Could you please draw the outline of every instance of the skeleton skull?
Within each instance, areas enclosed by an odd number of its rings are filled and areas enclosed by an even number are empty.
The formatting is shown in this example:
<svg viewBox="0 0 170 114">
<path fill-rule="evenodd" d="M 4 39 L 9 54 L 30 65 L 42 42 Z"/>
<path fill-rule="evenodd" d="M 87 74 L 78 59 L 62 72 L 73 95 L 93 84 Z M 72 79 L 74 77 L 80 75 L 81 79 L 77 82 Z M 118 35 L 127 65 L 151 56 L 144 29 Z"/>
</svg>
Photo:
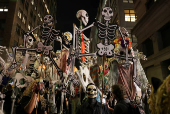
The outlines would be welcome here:
<svg viewBox="0 0 170 114">
<path fill-rule="evenodd" d="M 96 98 L 97 96 L 97 90 L 96 86 L 92 83 L 91 83 L 87 85 L 86 93 L 88 98 Z"/>
<path fill-rule="evenodd" d="M 53 17 L 50 15 L 46 15 L 44 18 L 44 24 L 50 26 L 54 25 L 53 24 Z"/>
<path fill-rule="evenodd" d="M 33 37 L 29 35 L 29 36 L 26 37 L 26 46 L 29 47 L 33 46 L 34 40 L 34 38 Z"/>
<path fill-rule="evenodd" d="M 82 21 L 85 26 L 86 26 L 89 20 L 89 18 L 88 13 L 84 10 L 79 10 L 76 15 L 77 19 L 80 21 Z"/>
<path fill-rule="evenodd" d="M 104 16 L 104 20 L 109 21 L 113 15 L 113 12 L 111 8 L 109 7 L 104 7 L 102 13 L 103 18 Z"/>
<path fill-rule="evenodd" d="M 66 36 L 67 39 L 65 39 L 66 44 L 68 44 L 72 39 L 72 34 L 70 32 L 66 32 L 65 31 L 64 36 Z"/>
<path fill-rule="evenodd" d="M 49 57 L 45 57 L 44 60 L 47 65 L 49 62 Z"/>
<path fill-rule="evenodd" d="M 16 86 L 19 88 L 28 87 L 29 85 L 33 80 L 33 78 L 29 76 L 24 76 L 20 73 L 16 73 L 15 77 L 14 78 L 14 83 L 16 83 L 15 87 Z M 20 82 L 22 80 L 26 81 L 25 82 L 22 86 Z"/>
</svg>

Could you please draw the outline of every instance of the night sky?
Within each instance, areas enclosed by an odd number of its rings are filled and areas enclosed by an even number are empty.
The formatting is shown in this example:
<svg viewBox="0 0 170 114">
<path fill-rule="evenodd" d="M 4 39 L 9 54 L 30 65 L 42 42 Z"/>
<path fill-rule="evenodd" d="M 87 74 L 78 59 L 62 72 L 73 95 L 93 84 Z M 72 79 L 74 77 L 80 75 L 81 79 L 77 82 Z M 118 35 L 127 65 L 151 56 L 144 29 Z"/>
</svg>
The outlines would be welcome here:
<svg viewBox="0 0 170 114">
<path fill-rule="evenodd" d="M 67 31 L 72 33 L 73 35 L 73 24 L 74 22 L 79 29 L 80 24 L 79 20 L 76 18 L 76 14 L 78 10 L 86 10 L 89 16 L 89 21 L 87 25 L 87 26 L 93 23 L 95 20 L 97 14 L 97 10 L 99 5 L 99 1 L 101 0 L 57 0 L 57 10 L 56 19 L 57 21 L 56 25 L 56 29 L 61 31 L 62 33 L 67 32 Z M 54 46 L 54 51 L 62 49 L 60 47 L 60 43 L 55 41 Z M 89 30 L 84 31 L 84 35 L 85 34 L 87 38 L 89 38 L 91 29 L 87 29 Z M 80 63 L 79 65 L 78 59 L 76 59 L 75 65 L 79 70 Z M 68 46 L 67 46 L 68 48 L 70 47 Z M 64 42 L 63 43 L 64 45 Z"/>
<path fill-rule="evenodd" d="M 87 26 L 91 24 L 95 21 L 95 18 L 97 14 L 97 10 L 99 5 L 99 1 L 101 0 L 57 0 L 57 8 L 56 21 L 57 19 L 56 28 L 57 30 L 61 30 L 61 32 L 65 32 L 69 31 L 69 32 L 73 33 L 73 24 L 74 22 L 79 29 L 80 24 L 79 20 L 76 17 L 76 15 L 77 11 L 82 9 L 87 11 L 87 12 L 89 16 L 89 21 L 87 25 Z M 89 29 L 85 31 L 84 33 L 88 38 L 90 35 L 90 30 L 92 29 Z"/>
</svg>

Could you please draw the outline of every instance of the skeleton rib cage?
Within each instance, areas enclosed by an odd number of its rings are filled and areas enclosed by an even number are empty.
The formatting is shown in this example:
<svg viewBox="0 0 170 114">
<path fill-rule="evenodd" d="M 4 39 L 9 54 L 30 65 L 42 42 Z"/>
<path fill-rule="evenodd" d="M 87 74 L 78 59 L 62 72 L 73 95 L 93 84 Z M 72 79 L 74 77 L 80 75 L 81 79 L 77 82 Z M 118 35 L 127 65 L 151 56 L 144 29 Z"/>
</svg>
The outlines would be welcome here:
<svg viewBox="0 0 170 114">
<path fill-rule="evenodd" d="M 101 39 L 108 38 L 106 39 L 114 40 L 115 38 L 115 34 L 117 28 L 118 30 L 118 25 L 108 25 L 108 27 L 104 24 L 98 21 L 97 20 L 98 33 L 98 37 Z M 106 34 L 107 32 L 107 36 Z"/>
<path fill-rule="evenodd" d="M 44 39 L 45 40 L 45 45 L 48 45 L 46 43 L 48 42 L 52 42 L 57 39 L 57 35 L 58 37 L 60 33 L 59 29 L 58 31 L 54 29 L 47 27 L 43 27 L 42 36 L 41 34 L 42 39 Z"/>
</svg>

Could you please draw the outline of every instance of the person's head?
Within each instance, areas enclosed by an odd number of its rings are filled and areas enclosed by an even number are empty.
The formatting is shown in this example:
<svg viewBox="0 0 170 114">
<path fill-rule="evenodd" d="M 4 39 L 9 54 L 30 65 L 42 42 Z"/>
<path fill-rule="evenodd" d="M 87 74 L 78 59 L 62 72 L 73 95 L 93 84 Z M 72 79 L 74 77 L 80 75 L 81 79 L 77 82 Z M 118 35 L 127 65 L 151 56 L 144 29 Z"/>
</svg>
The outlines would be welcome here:
<svg viewBox="0 0 170 114">
<path fill-rule="evenodd" d="M 119 84 L 115 84 L 117 85 L 113 85 L 112 88 L 113 97 L 117 100 L 121 100 L 124 99 L 124 98 L 126 94 L 125 90 L 123 85 Z"/>
<path fill-rule="evenodd" d="M 96 86 L 92 83 L 89 83 L 86 88 L 86 93 L 88 98 L 96 98 L 97 96 L 97 90 Z"/>
</svg>

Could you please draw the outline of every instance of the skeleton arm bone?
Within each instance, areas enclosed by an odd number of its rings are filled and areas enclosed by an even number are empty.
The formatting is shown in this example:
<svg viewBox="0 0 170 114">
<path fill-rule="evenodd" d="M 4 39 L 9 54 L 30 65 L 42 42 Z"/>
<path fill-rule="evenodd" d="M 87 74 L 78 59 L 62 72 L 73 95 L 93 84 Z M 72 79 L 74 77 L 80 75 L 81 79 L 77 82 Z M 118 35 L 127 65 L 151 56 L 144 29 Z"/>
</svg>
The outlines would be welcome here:
<svg viewBox="0 0 170 114">
<path fill-rule="evenodd" d="M 28 33 L 26 34 L 28 35 L 37 29 L 44 26 L 40 25 L 38 26 L 32 30 Z"/>
<path fill-rule="evenodd" d="M 92 23 L 92 24 L 87 27 L 83 29 L 79 30 L 80 33 L 89 28 L 90 28 L 95 25 L 95 22 Z"/>
<path fill-rule="evenodd" d="M 96 54 L 97 52 L 93 53 L 87 53 L 79 54 L 79 57 L 86 56 L 96 56 Z"/>
<path fill-rule="evenodd" d="M 119 32 L 121 36 L 123 39 L 123 40 L 126 48 L 127 44 L 123 35 L 120 29 L 120 27 L 118 27 Z"/>
</svg>

